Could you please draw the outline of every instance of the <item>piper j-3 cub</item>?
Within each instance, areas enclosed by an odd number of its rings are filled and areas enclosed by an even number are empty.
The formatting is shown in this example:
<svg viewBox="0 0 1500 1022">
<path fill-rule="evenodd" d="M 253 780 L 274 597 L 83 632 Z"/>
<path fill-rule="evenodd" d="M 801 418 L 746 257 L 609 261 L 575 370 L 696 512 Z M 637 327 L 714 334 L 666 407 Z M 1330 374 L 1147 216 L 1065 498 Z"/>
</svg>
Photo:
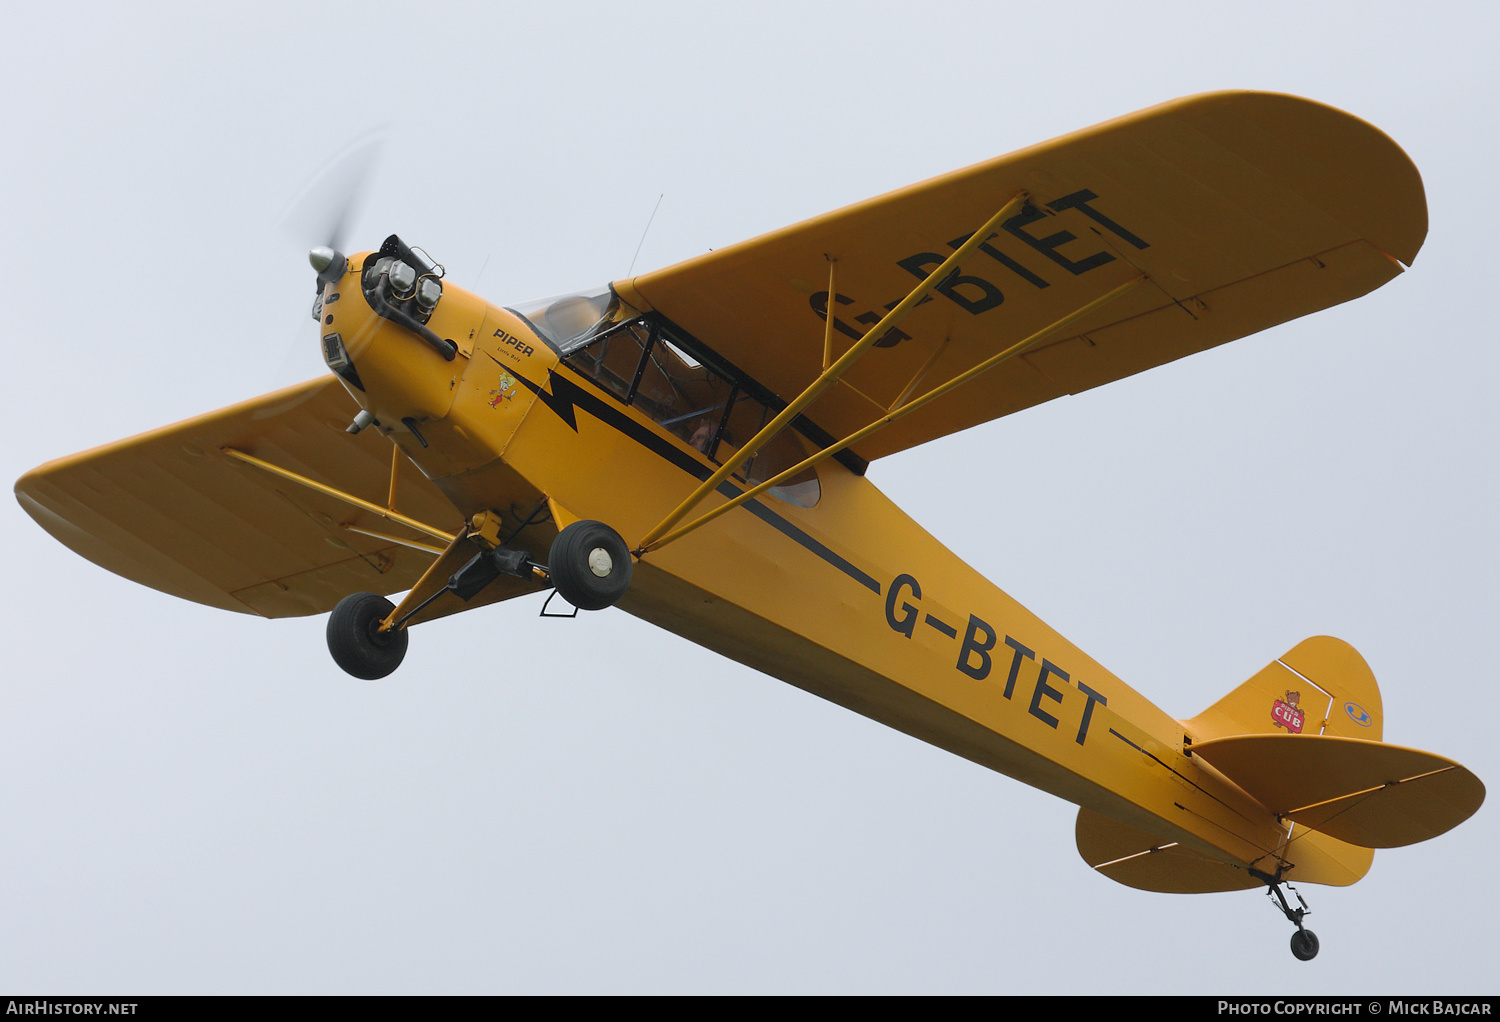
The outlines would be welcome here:
<svg viewBox="0 0 1500 1022">
<path fill-rule="evenodd" d="M 1265 888 L 1295 927 L 1292 952 L 1309 960 L 1319 945 L 1282 889 L 1291 881 L 1348 886 L 1368 872 L 1374 852 L 1443 834 L 1478 810 L 1485 790 L 1470 770 L 1437 755 L 1383 743 L 1382 698 L 1367 663 L 1347 643 L 1324 636 L 1301 641 L 1195 717 L 1173 719 L 977 573 L 895 507 L 864 475 L 870 461 L 1064 395 L 1078 393 L 1362 295 L 1396 277 L 1418 252 L 1428 228 L 1423 183 L 1409 158 L 1383 133 L 1346 113 L 1290 96 L 1234 92 L 1183 98 L 612 285 L 542 301 L 497 307 L 445 280 L 441 265 L 393 235 L 375 252 L 312 251 L 326 377 L 36 468 L 15 484 L 19 502 L 51 535 L 96 564 L 160 591 L 228 610 L 277 617 L 325 613 L 332 657 L 356 678 L 383 678 L 403 661 L 412 625 L 551 588 L 578 609 L 620 608 L 747 665 L 1077 804 L 1076 845 L 1090 867 L 1132 888 L 1183 893 Z"/>
</svg>

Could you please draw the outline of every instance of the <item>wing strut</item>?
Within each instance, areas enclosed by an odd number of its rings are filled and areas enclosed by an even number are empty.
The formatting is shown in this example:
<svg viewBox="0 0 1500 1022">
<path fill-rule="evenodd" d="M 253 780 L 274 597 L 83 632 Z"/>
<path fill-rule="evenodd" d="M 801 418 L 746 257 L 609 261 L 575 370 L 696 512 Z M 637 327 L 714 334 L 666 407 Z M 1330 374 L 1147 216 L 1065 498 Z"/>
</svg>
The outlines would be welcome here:
<svg viewBox="0 0 1500 1022">
<path fill-rule="evenodd" d="M 916 387 L 936 359 L 936 354 L 920 370 L 886 415 L 851 435 L 823 449 L 799 463 L 771 477 L 670 533 L 664 532 L 691 507 L 707 485 L 702 486 L 683 506 L 649 534 L 635 553 L 639 556 L 677 539 L 793 477 L 921 407 L 1004 361 L 1024 352 L 1041 340 L 1115 299 L 1147 278 L 1141 275 L 1127 281 L 943 384 L 910 401 L 904 401 L 907 394 Z M 883 336 L 883 320 L 853 350 L 862 350 L 870 336 Z M 754 451 L 769 427 L 741 449 L 741 453 Z M 944 279 L 948 267 L 946 263 L 929 277 L 928 281 Z M 986 227 L 973 237 L 988 236 Z M 722 468 L 716 479 L 724 475 Z"/>
<path fill-rule="evenodd" d="M 830 367 L 832 360 L 832 338 L 836 316 L 830 314 L 825 317 L 825 331 L 822 367 L 823 371 L 827 371 Z M 837 295 L 835 274 L 836 260 L 825 255 L 829 263 L 829 273 L 828 296 L 826 308 L 832 310 L 835 306 Z"/>
<path fill-rule="evenodd" d="M 644 536 L 635 552 L 637 556 L 661 544 L 656 541 L 753 456 L 763 443 L 773 437 L 846 372 L 871 346 L 911 312 L 1006 220 L 1028 199 L 1028 193 L 1022 190 L 1014 196 L 982 227 L 944 261 L 876 324 L 852 347 L 821 373 L 819 377 L 696 489 L 674 510 Z"/>
<path fill-rule="evenodd" d="M 452 544 L 457 537 L 453 534 L 403 515 L 391 508 L 383 508 L 378 505 L 316 481 L 300 474 L 265 461 L 231 447 L 220 447 L 222 453 L 236 460 L 297 483 L 422 533 L 446 544 Z M 394 497 L 395 489 L 394 470 L 396 464 L 393 460 L 393 476 L 389 494 Z"/>
</svg>

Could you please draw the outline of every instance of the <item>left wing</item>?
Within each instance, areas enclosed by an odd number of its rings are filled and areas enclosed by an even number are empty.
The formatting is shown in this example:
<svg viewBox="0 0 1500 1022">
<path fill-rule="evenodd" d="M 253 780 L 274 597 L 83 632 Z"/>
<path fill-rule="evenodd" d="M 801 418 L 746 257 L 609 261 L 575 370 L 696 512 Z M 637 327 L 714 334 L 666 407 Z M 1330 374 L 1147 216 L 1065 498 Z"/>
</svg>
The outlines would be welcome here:
<svg viewBox="0 0 1500 1022">
<path fill-rule="evenodd" d="M 220 451 L 229 446 L 384 507 L 388 496 L 393 446 L 374 428 L 352 436 L 343 431 L 359 408 L 336 378 L 330 375 L 164 428 L 45 464 L 22 477 L 14 487 L 19 502 L 54 538 L 100 566 L 162 592 L 223 609 L 275 618 L 327 612 L 349 592 L 372 591 L 384 595 L 409 589 L 435 557 L 433 538 L 232 459 Z M 399 476 L 397 503 L 405 515 L 456 534 L 463 526 L 462 515 L 409 461 Z"/>
</svg>

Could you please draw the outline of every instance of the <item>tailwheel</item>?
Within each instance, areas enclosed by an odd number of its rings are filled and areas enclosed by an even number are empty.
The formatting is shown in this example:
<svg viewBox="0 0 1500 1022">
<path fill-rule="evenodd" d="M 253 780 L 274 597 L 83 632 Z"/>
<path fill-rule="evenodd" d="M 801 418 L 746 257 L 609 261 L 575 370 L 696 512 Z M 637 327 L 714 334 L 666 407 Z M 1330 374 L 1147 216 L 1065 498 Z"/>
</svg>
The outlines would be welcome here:
<svg viewBox="0 0 1500 1022">
<path fill-rule="evenodd" d="M 1310 911 L 1305 900 L 1290 884 L 1282 880 L 1283 871 L 1279 869 L 1274 876 L 1251 868 L 1250 874 L 1268 885 L 1268 896 L 1273 897 L 1277 907 L 1297 928 L 1290 941 L 1291 951 L 1298 960 L 1308 961 L 1314 958 L 1319 950 L 1319 941 L 1316 934 L 1302 926 L 1303 919 Z M 1281 889 L 1284 884 L 1297 900 L 1299 907 L 1295 909 L 1291 907 Z"/>
<path fill-rule="evenodd" d="M 548 567 L 551 580 L 559 593 L 572 605 L 582 610 L 601 610 L 616 603 L 629 587 L 633 566 L 628 547 L 616 531 L 601 522 L 584 520 L 572 523 L 561 531 L 551 546 Z"/>
<path fill-rule="evenodd" d="M 1312 930 L 1300 929 L 1292 935 L 1290 943 L 1291 950 L 1295 957 L 1303 962 L 1313 959 L 1317 954 L 1319 949 L 1319 942 L 1316 935 Z"/>
<path fill-rule="evenodd" d="M 391 602 L 378 594 L 365 592 L 350 595 L 341 600 L 330 614 L 326 630 L 327 645 L 334 660 L 347 674 L 365 680 L 375 680 L 388 676 L 401 664 L 408 646 L 408 634 L 404 629 L 381 632 L 379 626 L 395 607 Z"/>
</svg>

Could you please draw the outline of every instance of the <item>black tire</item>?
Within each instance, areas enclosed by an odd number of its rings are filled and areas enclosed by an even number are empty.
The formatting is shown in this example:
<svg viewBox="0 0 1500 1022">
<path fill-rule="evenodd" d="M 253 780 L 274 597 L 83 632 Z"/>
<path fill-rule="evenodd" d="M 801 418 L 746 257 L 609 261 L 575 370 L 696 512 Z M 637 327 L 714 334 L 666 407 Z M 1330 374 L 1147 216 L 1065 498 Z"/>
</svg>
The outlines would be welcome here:
<svg viewBox="0 0 1500 1022">
<path fill-rule="evenodd" d="M 386 677 L 398 668 L 406 653 L 409 637 L 405 629 L 379 633 L 378 626 L 395 607 L 391 602 L 378 594 L 365 592 L 350 595 L 341 600 L 329 615 L 326 631 L 327 644 L 334 661 L 348 674 L 364 680 L 375 680 Z"/>
<path fill-rule="evenodd" d="M 1319 949 L 1319 940 L 1311 930 L 1300 929 L 1292 935 L 1290 944 L 1291 950 L 1295 957 L 1302 961 L 1309 961 L 1317 956 Z"/>
<path fill-rule="evenodd" d="M 568 603 L 582 610 L 601 610 L 616 603 L 629 587 L 633 564 L 628 547 L 616 531 L 598 521 L 576 521 L 562 530 L 551 546 L 548 567 L 553 585 Z"/>
</svg>

